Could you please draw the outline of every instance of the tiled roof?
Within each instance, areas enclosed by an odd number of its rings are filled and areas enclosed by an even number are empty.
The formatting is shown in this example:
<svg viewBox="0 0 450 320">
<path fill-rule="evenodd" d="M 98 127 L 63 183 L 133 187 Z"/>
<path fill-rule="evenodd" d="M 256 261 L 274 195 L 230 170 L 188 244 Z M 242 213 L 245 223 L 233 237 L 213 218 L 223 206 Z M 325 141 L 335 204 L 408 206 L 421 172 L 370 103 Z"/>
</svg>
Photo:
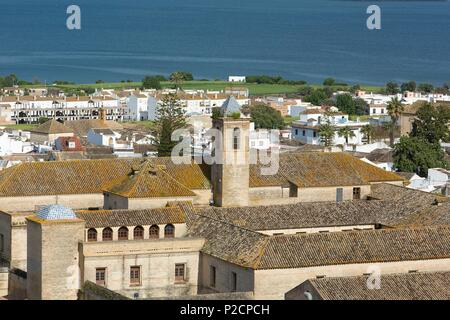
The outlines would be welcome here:
<svg viewBox="0 0 450 320">
<path fill-rule="evenodd" d="M 78 218 L 85 221 L 86 224 L 86 228 L 90 228 L 111 227 L 148 225 L 159 224 L 177 224 L 185 222 L 185 213 L 178 207 L 168 207 L 166 208 L 134 210 L 98 210 L 92 211 L 88 210 L 84 211 L 78 211 L 75 213 Z"/>
<path fill-rule="evenodd" d="M 276 269 L 299 268 L 330 265 L 387 262 L 450 258 L 450 227 L 431 227 L 388 229 L 304 234 L 268 236 L 212 218 L 199 215 L 189 223 L 189 236 L 206 238 L 202 252 L 223 260 L 243 266 L 258 269 Z"/>
<path fill-rule="evenodd" d="M 195 216 L 190 222 L 188 226 L 188 235 L 195 237 L 202 237 L 206 239 L 202 252 L 217 258 L 245 267 L 254 267 L 261 254 L 263 248 L 269 237 L 262 234 L 238 227 L 228 223 L 202 216 Z"/>
<path fill-rule="evenodd" d="M 162 168 L 176 180 L 183 185 L 192 190 L 199 189 L 209 189 L 211 186 L 210 181 L 211 171 L 209 166 L 204 164 L 198 164 L 193 161 L 186 161 L 186 163 L 182 163 L 178 164 L 174 163 L 170 157 L 161 157 L 157 158 L 151 158 L 151 162 L 158 166 L 162 166 Z M 175 161 L 178 163 L 180 161 Z"/>
<path fill-rule="evenodd" d="M 140 165 L 135 167 L 131 173 L 112 181 L 104 190 L 108 192 L 130 198 L 168 197 L 176 196 L 183 197 L 190 197 L 195 196 L 195 194 L 157 166 L 148 161 Z"/>
<path fill-rule="evenodd" d="M 58 220 L 75 219 L 77 218 L 75 214 L 72 209 L 62 205 L 56 204 L 51 204 L 53 205 L 44 206 L 38 209 L 36 214 L 40 219 L 49 220 Z"/>
<path fill-rule="evenodd" d="M 382 201 L 374 200 L 372 201 L 361 200 L 357 201 L 347 201 L 338 203 L 334 202 L 319 202 L 264 206 L 221 208 L 212 207 L 199 209 L 199 214 L 231 223 L 237 226 L 257 231 L 270 230 L 291 229 L 336 226 L 347 226 L 371 224 L 378 224 L 389 225 L 398 221 L 414 213 L 414 208 L 404 208 L 391 201 Z"/>
<path fill-rule="evenodd" d="M 117 122 L 113 121 L 105 121 L 98 119 L 84 119 L 80 120 L 67 121 L 63 124 L 73 130 L 77 136 L 83 137 L 87 136 L 89 130 L 93 128 L 108 128 L 112 130 L 119 130 L 123 129 L 122 125 Z"/>
<path fill-rule="evenodd" d="M 296 268 L 331 265 L 403 261 L 408 260 L 421 260 L 450 258 L 450 227 L 426 227 L 422 228 L 388 229 L 323 233 L 316 233 L 305 235 L 283 235 L 270 237 L 262 255 L 257 265 L 257 269 L 273 269 Z"/>
<path fill-rule="evenodd" d="M 67 161 L 63 162 L 45 162 L 23 163 L 0 172 L 0 196 L 18 196 L 68 194 L 101 193 L 104 187 L 116 179 L 121 178 L 130 173 L 132 164 L 139 164 L 141 160 L 119 159 L 106 159 L 102 160 Z M 401 177 L 368 164 L 344 153 L 294 153 L 280 154 L 280 168 L 276 175 L 263 176 L 260 171 L 261 165 L 250 165 L 250 187 L 279 186 L 289 186 L 289 180 L 301 187 L 322 187 L 356 185 L 366 185 L 372 182 L 401 181 Z M 157 166 L 166 166 L 162 170 L 166 172 L 180 184 L 191 190 L 210 188 L 210 168 L 205 165 L 199 165 L 193 162 L 186 164 L 175 164 L 171 158 L 148 158 L 150 162 Z"/>
<path fill-rule="evenodd" d="M 27 196 L 67 194 L 78 194 L 101 193 L 103 186 L 112 180 L 124 175 L 130 172 L 132 164 L 138 160 L 112 159 L 106 160 L 85 160 L 38 162 L 26 162 L 1 171 L 0 174 L 0 196 Z"/>
<path fill-rule="evenodd" d="M 450 272 L 426 272 L 422 273 L 394 274 L 381 275 L 380 289 L 368 289 L 367 282 L 369 276 L 325 278 L 307 280 L 324 300 L 450 300 Z"/>
<path fill-rule="evenodd" d="M 282 185 L 287 186 L 289 180 L 300 188 L 305 187 L 321 187 L 366 185 L 375 182 L 404 181 L 402 177 L 369 164 L 343 152 L 334 153 L 322 152 L 298 152 L 296 153 L 280 153 L 279 170 L 276 175 L 268 176 L 261 175 L 260 169 L 264 165 L 252 165 L 250 169 L 251 174 L 250 181 L 250 187 L 258 187 L 278 185 Z"/>
<path fill-rule="evenodd" d="M 233 114 L 234 113 L 240 112 L 241 107 L 239 103 L 237 102 L 235 97 L 233 96 L 229 96 L 224 102 L 221 107 L 220 110 L 222 116 L 228 116 Z"/>
<path fill-rule="evenodd" d="M 107 128 L 93 128 L 92 131 L 97 134 L 110 135 L 114 135 L 114 133 L 111 129 Z"/>
<path fill-rule="evenodd" d="M 44 123 L 38 127 L 29 131 L 33 132 L 49 134 L 68 133 L 73 133 L 74 131 L 63 124 L 53 119 Z"/>
<path fill-rule="evenodd" d="M 0 172 L 0 197 L 13 196 L 22 196 L 68 194 L 78 194 L 101 193 L 105 187 L 108 187 L 113 180 L 121 180 L 132 171 L 132 166 L 141 164 L 142 159 L 102 159 L 100 160 L 86 160 L 39 162 L 28 162 L 19 164 L 10 168 L 5 169 Z M 209 189 L 209 181 L 203 170 L 195 164 L 185 165 L 175 165 L 170 158 L 149 158 L 147 161 L 154 163 L 155 165 L 166 164 L 166 172 L 179 182 L 189 189 Z"/>
</svg>

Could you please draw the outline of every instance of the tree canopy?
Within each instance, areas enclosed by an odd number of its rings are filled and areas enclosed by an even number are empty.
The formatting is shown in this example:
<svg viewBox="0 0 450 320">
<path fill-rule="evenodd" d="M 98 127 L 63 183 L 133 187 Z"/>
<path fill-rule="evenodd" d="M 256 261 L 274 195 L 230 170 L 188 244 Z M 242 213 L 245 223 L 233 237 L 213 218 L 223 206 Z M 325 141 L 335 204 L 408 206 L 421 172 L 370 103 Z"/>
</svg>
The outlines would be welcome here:
<svg viewBox="0 0 450 320">
<path fill-rule="evenodd" d="M 250 115 L 252 120 L 255 124 L 255 128 L 276 129 L 282 129 L 284 125 L 284 120 L 279 111 L 267 105 L 263 104 L 259 104 L 254 106 L 250 107 Z"/>
<path fill-rule="evenodd" d="M 399 93 L 399 87 L 397 83 L 395 82 L 391 81 L 387 83 L 386 82 L 385 90 L 387 94 L 395 94 Z"/>
<path fill-rule="evenodd" d="M 394 166 L 397 170 L 407 172 L 414 172 L 422 176 L 427 176 L 429 168 L 441 167 L 442 168 L 447 168 L 448 164 L 444 157 L 444 153 L 439 143 L 429 143 L 424 139 L 417 137 L 411 137 L 405 136 L 400 138 L 400 141 L 394 146 Z"/>
<path fill-rule="evenodd" d="M 160 82 L 160 78 L 156 76 L 146 76 L 142 81 L 143 88 L 146 89 L 153 89 L 160 90 L 162 87 Z"/>
<path fill-rule="evenodd" d="M 417 111 L 415 121 L 414 119 L 411 135 L 412 136 L 424 139 L 430 143 L 439 143 L 441 140 L 446 142 L 449 141 L 450 134 L 448 127 L 448 123 L 450 120 L 450 110 L 447 108 L 433 105 L 428 102 L 421 107 Z"/>
<path fill-rule="evenodd" d="M 153 133 L 157 147 L 159 157 L 170 156 L 173 148 L 177 145 L 178 141 L 172 141 L 172 134 L 175 130 L 180 129 L 186 126 L 186 117 L 180 101 L 175 94 L 169 94 L 164 96 L 163 100 L 158 106 L 156 111 L 157 115 L 157 119 L 154 126 Z"/>
</svg>

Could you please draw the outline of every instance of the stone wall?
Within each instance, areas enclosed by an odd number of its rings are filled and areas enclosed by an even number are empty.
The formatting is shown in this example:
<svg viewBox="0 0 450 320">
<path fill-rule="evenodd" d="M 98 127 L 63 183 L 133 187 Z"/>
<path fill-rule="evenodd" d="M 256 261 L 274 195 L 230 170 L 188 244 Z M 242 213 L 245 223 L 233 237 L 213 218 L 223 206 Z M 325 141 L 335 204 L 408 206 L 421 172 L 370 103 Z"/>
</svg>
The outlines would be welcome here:
<svg viewBox="0 0 450 320">
<path fill-rule="evenodd" d="M 104 199 L 104 208 L 109 210 L 114 209 L 130 209 L 128 210 L 142 209 L 161 208 L 166 206 L 168 202 L 173 201 L 193 201 L 196 199 L 193 197 L 176 197 L 154 198 L 129 198 L 114 194 L 110 193 L 106 193 Z"/>
<path fill-rule="evenodd" d="M 8 295 L 8 268 L 4 267 L 3 268 L 0 264 L 0 297 L 3 297 Z"/>
<path fill-rule="evenodd" d="M 58 203 L 69 207 L 73 209 L 102 208 L 103 206 L 103 194 L 99 193 L 97 194 L 83 194 L 61 195 L 32 196 L 10 197 L 0 197 L 0 210 L 7 211 L 35 211 L 36 206 L 40 206 Z"/>
<path fill-rule="evenodd" d="M 70 220 L 43 221 L 36 218 L 27 218 L 28 246 L 27 261 L 28 279 L 27 288 L 28 298 L 35 300 L 72 300 L 77 299 L 78 290 L 80 289 L 80 275 L 78 246 L 79 242 L 83 241 L 84 231 L 84 221 L 76 219 Z"/>
<path fill-rule="evenodd" d="M 131 298 L 137 293 L 140 298 L 192 295 L 197 294 L 198 278 L 199 252 L 204 243 L 203 239 L 188 238 L 148 240 L 132 241 L 100 242 L 84 243 L 82 248 L 83 256 L 83 281 L 96 282 L 96 268 L 106 268 L 106 288 Z M 141 281 L 138 285 L 130 283 L 130 267 L 139 266 L 141 271 Z M 185 281 L 175 281 L 175 264 L 185 264 Z"/>
<path fill-rule="evenodd" d="M 201 253 L 199 276 L 199 293 L 205 294 L 216 293 L 224 293 L 233 291 L 232 272 L 236 273 L 237 279 L 237 285 L 236 292 L 248 292 L 253 291 L 254 285 L 254 271 L 249 268 L 244 268 L 217 258 L 211 256 L 203 253 Z M 211 286 L 211 267 L 215 267 L 216 273 L 216 280 L 215 286 Z"/>
<path fill-rule="evenodd" d="M 8 299 L 11 300 L 23 300 L 27 298 L 27 274 L 25 271 L 18 269 L 11 269 L 9 273 L 9 280 Z"/>
</svg>

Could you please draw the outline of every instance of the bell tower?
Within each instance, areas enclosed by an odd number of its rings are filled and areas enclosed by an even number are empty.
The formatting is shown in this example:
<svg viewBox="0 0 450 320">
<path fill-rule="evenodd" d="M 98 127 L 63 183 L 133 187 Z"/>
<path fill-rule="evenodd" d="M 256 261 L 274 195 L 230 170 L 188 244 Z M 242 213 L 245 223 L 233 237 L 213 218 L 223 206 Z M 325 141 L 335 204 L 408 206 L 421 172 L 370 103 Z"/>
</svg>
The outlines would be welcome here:
<svg viewBox="0 0 450 320">
<path fill-rule="evenodd" d="M 222 207 L 249 206 L 249 138 L 250 122 L 248 118 L 232 118 L 225 116 L 213 119 L 213 128 L 217 130 L 221 135 L 221 142 L 216 144 L 215 154 L 216 154 L 216 162 L 212 164 L 212 188 L 214 205 Z"/>
</svg>

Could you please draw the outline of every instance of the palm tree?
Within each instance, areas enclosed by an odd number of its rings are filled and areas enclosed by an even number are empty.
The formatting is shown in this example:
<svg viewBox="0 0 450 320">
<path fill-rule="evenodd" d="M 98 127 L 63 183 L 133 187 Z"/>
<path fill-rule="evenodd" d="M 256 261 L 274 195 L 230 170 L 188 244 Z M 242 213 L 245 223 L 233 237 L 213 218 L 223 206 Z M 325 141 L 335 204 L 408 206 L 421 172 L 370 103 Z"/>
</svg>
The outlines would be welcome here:
<svg viewBox="0 0 450 320">
<path fill-rule="evenodd" d="M 394 99 L 393 97 L 389 103 L 388 101 L 387 107 L 387 111 L 390 117 L 391 117 L 390 136 L 390 142 L 391 148 L 394 144 L 394 132 L 397 126 L 398 121 L 400 117 L 401 113 L 404 109 L 404 107 L 401 102 L 396 96 Z"/>
<path fill-rule="evenodd" d="M 180 72 L 175 72 L 171 74 L 170 79 L 175 85 L 176 89 L 180 89 L 181 87 L 181 85 L 184 79 L 184 75 Z"/>
<path fill-rule="evenodd" d="M 327 121 L 327 122 L 319 126 L 318 132 L 319 134 L 321 143 L 326 147 L 327 147 L 331 146 L 333 142 L 333 138 L 335 134 L 335 130 L 334 126 L 331 125 L 329 121 Z"/>
<path fill-rule="evenodd" d="M 355 135 L 353 131 L 352 131 L 350 127 L 346 126 L 341 128 L 340 128 L 338 132 L 338 136 L 340 137 L 344 137 L 345 139 L 345 143 L 348 144 L 349 137 L 350 138 L 356 137 L 355 136 Z"/>
<path fill-rule="evenodd" d="M 375 133 L 375 131 L 372 125 L 369 124 L 364 126 L 361 129 L 361 134 L 362 132 L 364 141 L 368 144 L 370 144 L 371 140 Z"/>
</svg>

